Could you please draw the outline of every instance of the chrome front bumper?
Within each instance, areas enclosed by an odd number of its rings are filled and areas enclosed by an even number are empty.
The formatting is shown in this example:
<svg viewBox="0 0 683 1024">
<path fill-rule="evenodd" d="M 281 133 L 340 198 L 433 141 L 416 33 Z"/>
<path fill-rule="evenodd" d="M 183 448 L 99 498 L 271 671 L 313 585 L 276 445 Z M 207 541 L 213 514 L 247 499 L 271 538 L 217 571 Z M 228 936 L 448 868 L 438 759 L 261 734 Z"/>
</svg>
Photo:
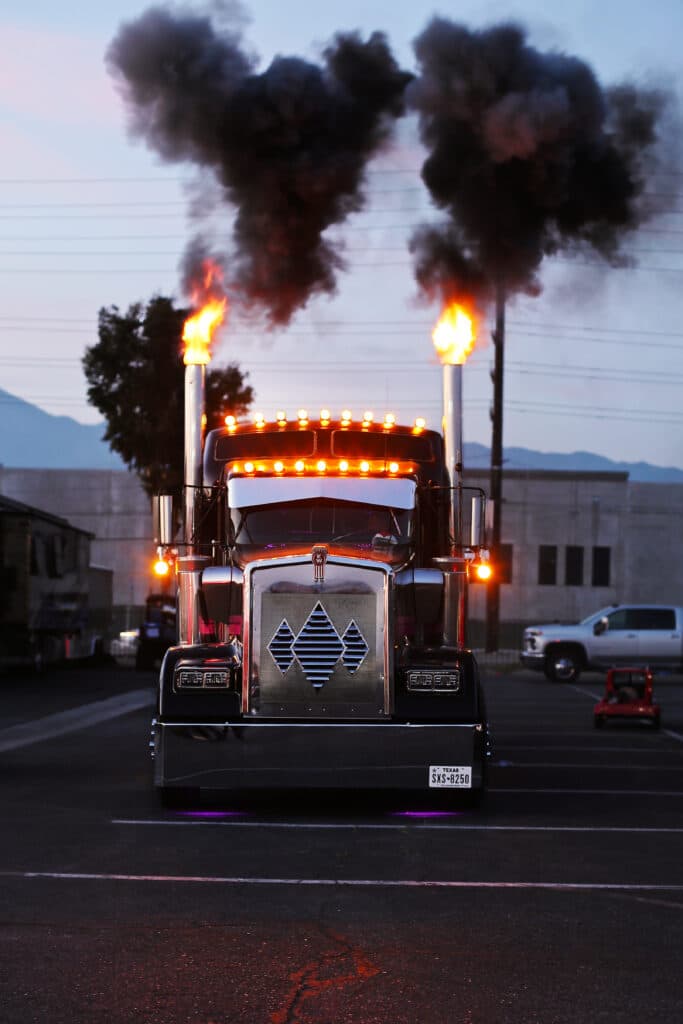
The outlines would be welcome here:
<svg viewBox="0 0 683 1024">
<path fill-rule="evenodd" d="M 484 784 L 487 735 L 483 723 L 452 724 L 332 723 L 310 724 L 249 722 L 236 724 L 169 724 L 155 722 L 153 732 L 155 785 L 161 787 L 197 787 L 210 790 L 288 788 L 429 789 L 429 765 L 470 765 L 472 769 L 472 789 L 480 789 Z"/>
</svg>

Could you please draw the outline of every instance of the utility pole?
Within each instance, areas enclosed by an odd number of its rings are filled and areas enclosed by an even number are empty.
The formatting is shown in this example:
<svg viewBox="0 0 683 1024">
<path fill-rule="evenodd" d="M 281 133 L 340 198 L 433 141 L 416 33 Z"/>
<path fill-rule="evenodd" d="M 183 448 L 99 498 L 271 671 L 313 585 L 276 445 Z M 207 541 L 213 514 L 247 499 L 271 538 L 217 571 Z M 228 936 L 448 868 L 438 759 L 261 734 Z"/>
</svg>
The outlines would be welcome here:
<svg viewBox="0 0 683 1024">
<path fill-rule="evenodd" d="M 504 364 L 505 314 L 505 294 L 503 286 L 499 283 L 496 293 L 496 323 L 493 337 L 495 357 L 492 375 L 493 387 L 493 402 L 491 410 L 492 431 L 490 481 L 490 498 L 493 508 L 492 525 L 489 543 L 494 570 L 493 578 L 487 584 L 486 652 L 492 652 L 499 649 L 500 581 L 495 568 L 500 566 L 500 553 L 502 509 L 503 437 L 503 386 Z"/>
</svg>

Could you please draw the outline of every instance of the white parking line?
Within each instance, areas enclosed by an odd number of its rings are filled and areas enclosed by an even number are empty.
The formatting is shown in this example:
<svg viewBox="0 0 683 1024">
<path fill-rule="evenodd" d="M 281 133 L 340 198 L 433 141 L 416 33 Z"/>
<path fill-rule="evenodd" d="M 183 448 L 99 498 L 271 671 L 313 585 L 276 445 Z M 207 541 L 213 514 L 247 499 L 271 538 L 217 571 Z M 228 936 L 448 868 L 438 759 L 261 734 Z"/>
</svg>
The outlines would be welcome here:
<svg viewBox="0 0 683 1024">
<path fill-rule="evenodd" d="M 23 747 L 102 723 L 106 721 L 152 705 L 155 700 L 151 690 L 140 689 L 83 705 L 70 710 L 56 713 L 31 721 L 19 724 L 0 730 L 0 753 Z"/>
<path fill-rule="evenodd" d="M 0 876 L 28 880 L 91 881 L 105 881 L 207 884 L 216 885 L 356 887 L 375 888 L 458 889 L 505 889 L 575 891 L 683 892 L 683 883 L 654 883 L 549 882 L 525 881 L 448 880 L 297 878 L 230 876 L 130 874 L 72 872 L 3 871 Z"/>
<path fill-rule="evenodd" d="M 570 762 L 534 762 L 514 761 L 507 759 L 492 762 L 492 767 L 505 769 L 509 768 L 524 769 L 528 768 L 537 769 L 598 769 L 602 771 L 608 770 L 621 772 L 628 771 L 637 771 L 678 772 L 683 771 L 683 764 L 669 765 L 644 765 L 616 763 L 612 764 L 601 762 L 584 762 L 580 763 Z"/>
<path fill-rule="evenodd" d="M 683 834 L 683 827 L 577 826 L 536 826 L 516 825 L 409 823 L 364 823 L 276 822 L 245 820 L 199 820 L 187 818 L 183 819 L 112 819 L 111 824 L 133 826 L 259 828 L 281 830 L 333 830 L 366 831 L 380 830 L 403 831 L 446 830 L 450 831 L 503 832 L 592 833 L 621 833 L 637 834 L 646 833 Z"/>
</svg>

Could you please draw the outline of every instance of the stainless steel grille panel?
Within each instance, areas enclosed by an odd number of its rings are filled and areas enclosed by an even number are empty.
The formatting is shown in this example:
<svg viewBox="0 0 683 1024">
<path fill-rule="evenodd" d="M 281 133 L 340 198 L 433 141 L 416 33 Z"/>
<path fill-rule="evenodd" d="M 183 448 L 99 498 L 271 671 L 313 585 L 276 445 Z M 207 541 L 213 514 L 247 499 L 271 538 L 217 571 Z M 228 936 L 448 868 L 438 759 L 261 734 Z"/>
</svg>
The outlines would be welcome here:
<svg viewBox="0 0 683 1024">
<path fill-rule="evenodd" d="M 249 602 L 248 615 L 249 623 L 243 706 L 251 715 L 380 718 L 390 710 L 388 679 L 391 650 L 387 641 L 392 629 L 387 624 L 389 571 L 383 566 L 358 560 L 329 559 L 324 582 L 314 582 L 312 561 L 300 557 L 256 563 L 247 569 Z"/>
</svg>

